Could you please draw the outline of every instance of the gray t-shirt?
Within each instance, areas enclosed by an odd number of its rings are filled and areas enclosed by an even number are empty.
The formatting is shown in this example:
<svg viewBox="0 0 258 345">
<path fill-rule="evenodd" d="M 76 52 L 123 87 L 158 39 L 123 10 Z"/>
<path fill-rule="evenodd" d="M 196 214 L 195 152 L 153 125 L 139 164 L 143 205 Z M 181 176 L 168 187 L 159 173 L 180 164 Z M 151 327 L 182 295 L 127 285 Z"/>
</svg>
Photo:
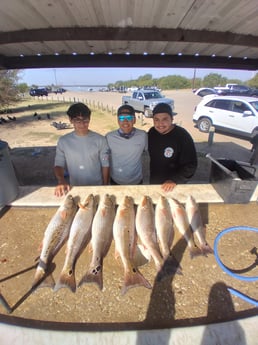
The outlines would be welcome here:
<svg viewBox="0 0 258 345">
<path fill-rule="evenodd" d="M 142 155 L 145 150 L 146 152 L 148 148 L 147 139 L 147 134 L 144 130 L 136 129 L 134 135 L 128 139 L 120 136 L 118 130 L 110 132 L 106 135 L 107 141 L 111 152 L 110 161 L 110 174 L 112 179 L 117 183 L 123 185 L 128 185 L 139 184 L 143 178 L 142 167 Z"/>
<path fill-rule="evenodd" d="M 74 131 L 61 137 L 60 137 L 57 144 L 55 160 L 55 166 L 60 166 L 68 170 L 70 182 L 70 184 L 74 186 L 95 185 L 99 185 L 103 184 L 102 173 L 102 167 L 109 167 L 109 149 L 105 137 L 95 132 L 90 131 L 84 136 L 78 136 Z"/>
</svg>

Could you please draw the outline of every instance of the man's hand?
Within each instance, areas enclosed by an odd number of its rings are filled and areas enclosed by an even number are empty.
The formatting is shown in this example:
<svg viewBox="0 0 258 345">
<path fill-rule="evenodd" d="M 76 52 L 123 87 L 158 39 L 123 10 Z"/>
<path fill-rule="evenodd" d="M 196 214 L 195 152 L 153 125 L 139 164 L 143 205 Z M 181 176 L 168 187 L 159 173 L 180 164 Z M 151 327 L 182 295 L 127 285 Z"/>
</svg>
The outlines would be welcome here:
<svg viewBox="0 0 258 345">
<path fill-rule="evenodd" d="M 64 196 L 63 195 L 68 193 L 71 189 L 71 186 L 69 184 L 65 183 L 61 184 L 58 184 L 55 189 L 55 193 L 54 194 L 58 197 Z"/>
<path fill-rule="evenodd" d="M 164 182 L 161 187 L 163 191 L 168 192 L 172 191 L 176 185 L 176 183 L 170 180 L 168 180 Z"/>
</svg>

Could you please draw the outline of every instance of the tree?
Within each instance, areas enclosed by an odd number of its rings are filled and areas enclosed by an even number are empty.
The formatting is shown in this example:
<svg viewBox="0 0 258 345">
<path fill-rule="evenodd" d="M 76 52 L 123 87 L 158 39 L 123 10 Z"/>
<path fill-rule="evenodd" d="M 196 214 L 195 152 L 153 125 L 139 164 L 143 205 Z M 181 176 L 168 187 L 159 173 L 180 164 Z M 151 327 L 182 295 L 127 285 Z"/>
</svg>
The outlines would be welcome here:
<svg viewBox="0 0 258 345">
<path fill-rule="evenodd" d="M 208 87 L 212 88 L 218 86 L 225 86 L 227 82 L 227 78 L 226 77 L 222 77 L 222 75 L 215 73 L 211 73 L 204 77 L 203 81 L 203 85 L 204 87 Z"/>
<path fill-rule="evenodd" d="M 3 70 L 1 71 L 0 72 L 0 107 L 4 108 L 9 106 L 13 104 L 19 100 L 19 90 L 17 84 L 19 77 L 18 78 L 19 70 Z"/>
<path fill-rule="evenodd" d="M 17 85 L 17 86 L 19 93 L 24 95 L 27 91 L 28 93 L 29 87 L 27 84 L 28 83 L 21 83 Z"/>
<path fill-rule="evenodd" d="M 163 77 L 159 79 L 158 85 L 161 89 L 165 90 L 174 89 L 185 89 L 190 88 L 190 80 L 184 77 L 177 75 L 170 75 L 172 76 Z"/>
<path fill-rule="evenodd" d="M 254 88 L 258 88 L 258 73 L 256 73 L 256 74 L 253 78 L 248 81 L 248 84 L 249 86 Z"/>
</svg>

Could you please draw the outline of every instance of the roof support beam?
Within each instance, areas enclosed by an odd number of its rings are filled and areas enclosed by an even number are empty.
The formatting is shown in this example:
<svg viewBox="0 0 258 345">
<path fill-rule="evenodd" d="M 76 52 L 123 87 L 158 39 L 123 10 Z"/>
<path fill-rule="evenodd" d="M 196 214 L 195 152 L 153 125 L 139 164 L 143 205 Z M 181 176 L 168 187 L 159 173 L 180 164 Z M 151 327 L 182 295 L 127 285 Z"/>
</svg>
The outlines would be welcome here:
<svg viewBox="0 0 258 345">
<path fill-rule="evenodd" d="M 123 54 L 114 54 L 110 55 L 106 54 L 99 54 L 91 55 L 79 54 L 74 56 L 70 55 L 46 56 L 48 55 L 40 56 L 6 57 L 0 56 L 0 69 L 14 69 L 37 68 L 72 67 L 149 67 L 170 68 L 174 67 L 181 68 L 216 68 L 221 69 L 226 68 L 235 69 L 258 70 L 258 59 L 248 59 L 221 57 L 193 56 L 181 55 L 183 56 L 173 55 L 137 55 L 133 54 L 129 55 Z"/>
<path fill-rule="evenodd" d="M 167 28 L 136 28 L 128 27 L 124 28 L 102 27 L 92 27 L 76 28 L 65 27 L 61 28 L 54 28 L 27 30 L 4 32 L 0 32 L 0 44 L 7 44 L 27 42 L 52 41 L 75 41 L 86 40 L 90 41 L 94 40 L 121 41 L 148 41 L 181 42 L 193 42 L 219 44 L 258 47 L 258 36 L 238 34 L 230 32 L 219 32 L 203 30 L 165 29 Z"/>
</svg>

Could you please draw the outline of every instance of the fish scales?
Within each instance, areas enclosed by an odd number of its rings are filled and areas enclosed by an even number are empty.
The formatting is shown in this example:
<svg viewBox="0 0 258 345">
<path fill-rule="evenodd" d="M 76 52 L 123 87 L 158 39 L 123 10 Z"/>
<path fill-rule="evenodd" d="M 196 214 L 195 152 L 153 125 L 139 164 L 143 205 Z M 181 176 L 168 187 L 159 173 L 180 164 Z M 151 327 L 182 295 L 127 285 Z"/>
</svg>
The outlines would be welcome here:
<svg viewBox="0 0 258 345">
<path fill-rule="evenodd" d="M 148 250 L 150 254 L 154 261 L 157 271 L 161 271 L 164 261 L 162 257 L 158 246 L 155 225 L 155 217 L 153 204 L 150 197 L 144 195 L 137 208 L 136 217 L 136 230 L 140 239 L 142 243 Z"/>
<path fill-rule="evenodd" d="M 54 257 L 58 252 L 63 245 L 66 240 L 67 240 L 72 222 L 77 210 L 77 205 L 74 198 L 70 195 L 67 195 L 64 201 L 60 206 L 52 218 L 47 227 L 44 234 L 43 243 L 38 266 L 37 267 L 32 286 L 34 287 L 42 280 L 45 275 L 50 264 Z M 49 275 L 49 279 L 51 287 L 54 287 L 54 282 L 53 278 Z"/>
<path fill-rule="evenodd" d="M 135 216 L 134 203 L 132 198 L 126 195 L 123 200 L 117 209 L 116 214 L 114 221 L 113 228 L 113 235 L 115 243 L 116 253 L 120 256 L 124 269 L 124 284 L 121 290 L 122 295 L 126 293 L 128 289 L 138 286 L 143 286 L 147 288 L 151 288 L 151 284 L 145 279 L 136 266 L 133 261 L 133 258 L 135 253 L 136 243 Z"/>
<path fill-rule="evenodd" d="M 186 201 L 186 211 L 189 222 L 190 225 L 194 234 L 197 238 L 202 252 L 205 256 L 208 254 L 213 254 L 213 250 L 208 243 L 206 239 L 206 228 L 204 224 L 202 219 L 200 210 L 198 205 L 195 199 L 192 195 L 189 195 Z"/>
<path fill-rule="evenodd" d="M 86 283 L 96 283 L 101 291 L 103 288 L 103 259 L 107 254 L 112 242 L 113 236 L 113 223 L 115 215 L 115 203 L 112 196 L 105 194 L 101 198 L 96 212 L 93 219 L 92 226 L 92 235 L 91 240 L 92 254 L 92 258 L 90 264 L 89 269 L 86 273 L 82 278 L 78 286 L 80 286 Z"/>
<path fill-rule="evenodd" d="M 169 202 L 173 219 L 175 225 L 178 230 L 185 239 L 190 252 L 190 257 L 192 258 L 194 257 L 202 254 L 201 250 L 197 246 L 194 241 L 193 233 L 192 232 L 184 206 L 177 200 L 173 198 L 169 198 Z"/>
<path fill-rule="evenodd" d="M 95 202 L 93 194 L 89 194 L 79 205 L 79 209 L 74 218 L 72 223 L 68 240 L 67 245 L 67 251 L 64 264 L 58 281 L 55 287 L 55 291 L 61 288 L 65 287 L 70 288 L 71 292 L 76 292 L 75 269 L 75 265 L 78 258 L 82 252 L 89 242 L 91 237 L 91 228 L 94 215 L 95 211 Z"/>
<path fill-rule="evenodd" d="M 155 223 L 157 234 L 158 241 L 161 253 L 164 259 L 168 258 L 170 254 L 170 252 L 174 237 L 174 232 L 173 221 L 171 212 L 169 204 L 167 198 L 161 195 L 158 200 L 155 210 Z"/>
</svg>

